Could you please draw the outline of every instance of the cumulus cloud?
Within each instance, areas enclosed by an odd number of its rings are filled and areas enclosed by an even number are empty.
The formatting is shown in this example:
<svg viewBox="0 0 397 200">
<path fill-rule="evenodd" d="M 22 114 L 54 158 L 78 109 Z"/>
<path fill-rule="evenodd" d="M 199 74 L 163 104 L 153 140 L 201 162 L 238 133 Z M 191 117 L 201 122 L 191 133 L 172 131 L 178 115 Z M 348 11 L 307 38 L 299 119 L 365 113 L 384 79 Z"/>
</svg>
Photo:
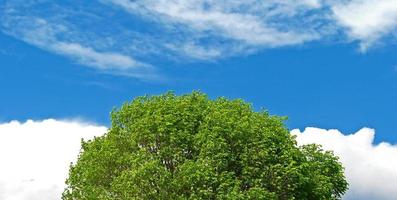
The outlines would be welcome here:
<svg viewBox="0 0 397 200">
<path fill-rule="evenodd" d="M 87 124 L 82 122 L 64 121 L 49 119 L 42 121 L 35 121 L 29 120 L 23 123 L 16 121 L 0 124 L 0 156 L 1 160 L 0 171 L 0 199 L 13 200 L 30 200 L 32 199 L 59 200 L 64 187 L 64 182 L 67 176 L 70 163 L 75 161 L 79 152 L 81 139 L 89 139 L 101 135 L 107 131 L 106 127 Z"/>
<path fill-rule="evenodd" d="M 82 137 L 86 140 L 102 135 L 107 131 L 106 127 L 75 121 L 65 121 L 49 119 L 41 121 L 35 121 L 29 120 L 23 123 L 16 121 L 0 124 L 0 157 L 2 161 L 0 168 L 0 199 L 14 200 L 41 199 L 59 199 L 64 187 L 64 182 L 68 174 L 69 164 L 76 161 Z M 364 128 L 353 134 L 346 135 L 336 130 L 327 130 L 316 128 L 306 128 L 302 133 L 299 129 L 291 130 L 291 134 L 296 135 L 299 145 L 313 143 L 321 144 L 325 150 L 333 150 L 345 167 L 345 172 L 350 188 L 344 199 L 371 199 L 390 200 L 397 196 L 396 190 L 397 186 L 397 146 L 387 143 L 373 144 L 375 134 L 373 129 Z"/>
<path fill-rule="evenodd" d="M 337 130 L 327 130 L 316 128 L 307 128 L 302 132 L 297 129 L 291 131 L 291 133 L 297 136 L 297 140 L 300 145 L 305 144 L 314 143 L 321 144 L 324 149 L 333 151 L 339 157 L 345 168 L 345 174 L 349 183 L 349 190 L 344 199 L 357 199 L 370 200 L 374 199 L 381 200 L 389 200 L 396 199 L 397 193 L 397 146 L 386 143 L 374 144 L 375 131 L 372 129 L 364 128 L 353 134 L 343 134 Z"/>
</svg>

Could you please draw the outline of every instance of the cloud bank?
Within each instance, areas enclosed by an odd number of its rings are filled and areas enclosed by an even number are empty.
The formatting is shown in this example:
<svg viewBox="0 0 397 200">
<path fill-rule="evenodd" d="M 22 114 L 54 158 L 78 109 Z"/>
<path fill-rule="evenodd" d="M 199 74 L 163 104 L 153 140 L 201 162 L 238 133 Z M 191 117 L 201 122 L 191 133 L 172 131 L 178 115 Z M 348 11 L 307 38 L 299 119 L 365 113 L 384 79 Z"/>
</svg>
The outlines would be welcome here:
<svg viewBox="0 0 397 200">
<path fill-rule="evenodd" d="M 48 0 L 5 0 L 0 5 L 0 31 L 6 34 L 48 51 L 68 57 L 78 63 L 104 71 L 141 78 L 149 77 L 157 73 L 151 66 L 162 67 L 156 65 L 155 61 L 180 61 L 184 62 L 209 61 L 249 54 L 265 49 L 300 45 L 314 41 L 331 41 L 359 42 L 361 51 L 367 51 L 374 45 L 393 41 L 389 38 L 396 39 L 397 17 L 397 0 L 270 0 L 266 1 L 256 0 L 238 0 L 232 1 L 218 0 L 111 0 L 81 1 L 72 3 L 62 2 L 54 3 Z"/>
<path fill-rule="evenodd" d="M 69 164 L 77 159 L 80 148 L 81 138 L 88 139 L 101 135 L 107 131 L 106 127 L 91 125 L 79 122 L 61 121 L 50 119 L 42 121 L 35 121 L 29 120 L 24 123 L 13 121 L 9 123 L 0 124 L 0 156 L 1 160 L 0 171 L 0 199 L 9 200 L 59 200 L 64 187 L 64 182 L 68 174 Z"/>
<path fill-rule="evenodd" d="M 345 135 L 337 130 L 327 130 L 316 128 L 307 128 L 302 132 L 296 129 L 291 131 L 292 134 L 297 135 L 297 140 L 300 145 L 314 143 L 321 144 L 324 149 L 333 151 L 339 157 L 345 168 L 345 174 L 350 184 L 348 193 L 345 195 L 345 199 L 380 200 L 389 200 L 396 199 L 397 193 L 397 145 L 393 145 L 384 142 L 376 145 L 374 143 L 375 131 L 372 129 L 364 128 L 353 134 Z"/>
<path fill-rule="evenodd" d="M 0 124 L 0 157 L 2 161 L 0 168 L 0 199 L 15 200 L 42 199 L 54 200 L 60 198 L 68 172 L 69 164 L 76 160 L 80 147 L 81 138 L 88 139 L 104 134 L 108 128 L 102 126 L 92 125 L 86 123 L 48 119 L 43 121 L 29 121 L 22 123 L 16 121 Z M 307 128 L 302 132 L 296 129 L 290 132 L 296 136 L 299 144 L 317 143 L 323 145 L 323 149 L 333 150 L 340 158 L 345 167 L 345 173 L 350 185 L 350 189 L 344 199 L 369 199 L 389 200 L 397 196 L 397 152 L 397 146 L 386 143 L 372 144 L 375 134 L 373 129 L 364 128 L 353 134 L 345 135 L 336 130 L 327 130 L 316 128 Z"/>
</svg>

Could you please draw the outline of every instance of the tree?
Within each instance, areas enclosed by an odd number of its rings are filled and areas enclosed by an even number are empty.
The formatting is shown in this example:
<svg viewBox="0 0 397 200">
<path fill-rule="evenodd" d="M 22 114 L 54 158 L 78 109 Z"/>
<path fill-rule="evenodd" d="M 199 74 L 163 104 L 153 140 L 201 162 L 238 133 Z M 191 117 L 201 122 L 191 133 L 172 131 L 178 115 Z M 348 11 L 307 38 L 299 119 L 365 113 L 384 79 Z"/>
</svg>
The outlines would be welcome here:
<svg viewBox="0 0 397 200">
<path fill-rule="evenodd" d="M 309 199 L 340 199 L 347 189 L 347 183 L 343 174 L 343 167 L 332 152 L 324 151 L 317 145 L 297 146 L 295 139 L 283 124 L 284 118 L 270 115 L 266 111 L 255 112 L 250 105 L 241 100 L 228 100 L 222 97 L 212 101 L 204 94 L 194 91 L 192 94 L 177 96 L 172 93 L 156 96 L 139 97 L 111 113 L 111 127 L 105 135 L 86 142 L 82 141 L 82 148 L 77 163 L 71 165 L 67 186 L 63 194 L 63 199 L 181 199 Z"/>
</svg>

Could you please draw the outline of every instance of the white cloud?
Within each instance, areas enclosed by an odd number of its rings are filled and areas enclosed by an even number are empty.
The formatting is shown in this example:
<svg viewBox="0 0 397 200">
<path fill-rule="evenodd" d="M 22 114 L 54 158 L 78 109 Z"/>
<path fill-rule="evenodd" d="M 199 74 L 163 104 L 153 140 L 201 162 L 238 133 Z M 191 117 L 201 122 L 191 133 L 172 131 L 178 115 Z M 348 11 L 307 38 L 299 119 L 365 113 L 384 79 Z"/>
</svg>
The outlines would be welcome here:
<svg viewBox="0 0 397 200">
<path fill-rule="evenodd" d="M 54 50 L 62 54 L 77 58 L 79 62 L 90 66 L 94 66 L 100 69 L 107 70 L 113 69 L 120 70 L 125 70 L 132 69 L 144 66 L 146 66 L 145 64 L 137 62 L 130 57 L 116 53 L 108 52 L 98 52 L 89 47 L 84 47 L 77 43 L 69 43 L 59 42 L 51 45 Z"/>
<path fill-rule="evenodd" d="M 205 60 L 209 60 L 218 58 L 222 56 L 222 54 L 221 49 L 208 47 L 203 47 L 199 45 L 192 43 L 186 43 L 178 44 L 168 43 L 170 44 L 165 44 L 166 47 L 172 50 L 181 54 L 185 54 L 185 55 L 196 59 Z"/>
<path fill-rule="evenodd" d="M 361 50 L 364 51 L 383 37 L 396 33 L 397 23 L 397 0 L 352 0 L 350 1 L 344 1 L 333 4 L 332 9 L 334 13 L 334 16 L 337 22 L 348 29 L 348 33 L 350 37 L 361 41 Z"/>
<path fill-rule="evenodd" d="M 316 128 L 307 128 L 302 132 L 296 129 L 291 131 L 292 134 L 297 135 L 297 140 L 299 144 L 317 143 L 322 145 L 324 149 L 331 150 L 339 157 L 345 168 L 345 174 L 350 185 L 350 188 L 344 199 L 357 199 L 370 200 L 374 199 L 381 200 L 389 200 L 396 199 L 397 195 L 397 145 L 392 145 L 388 143 L 373 144 L 375 134 L 374 129 L 364 128 L 353 134 L 345 135 L 337 130 L 327 130 Z"/>
<path fill-rule="evenodd" d="M 104 0 L 124 8 L 133 14 L 149 18 L 171 28 L 183 25 L 182 29 L 189 28 L 195 35 L 188 35 L 192 37 L 203 38 L 210 36 L 233 41 L 234 45 L 214 45 L 223 56 L 211 57 L 216 58 L 229 55 L 242 54 L 249 49 L 252 54 L 252 48 L 259 49 L 301 44 L 307 42 L 331 38 L 338 41 L 341 37 L 340 32 L 345 33 L 350 39 L 359 41 L 361 51 L 365 51 L 389 36 L 395 37 L 397 25 L 397 0 L 305 0 L 301 1 L 285 0 L 272 0 L 268 1 L 248 0 L 226 1 L 202 0 L 167 0 L 154 1 Z M 186 54 L 197 55 L 194 48 L 181 48 Z M 208 58 L 204 53 L 203 58 Z M 233 48 L 237 45 L 237 50 Z"/>
<path fill-rule="evenodd" d="M 41 199 L 59 199 L 64 187 L 64 182 L 68 174 L 69 164 L 76 160 L 80 147 L 81 138 L 88 139 L 102 135 L 107 131 L 106 127 L 73 121 L 63 121 L 50 119 L 42 121 L 35 121 L 29 120 L 24 123 L 14 121 L 7 123 L 0 124 L 0 156 L 1 160 L 0 171 L 0 199 L 14 200 Z M 397 146 L 386 143 L 373 144 L 374 136 L 374 129 L 364 128 L 352 135 L 345 135 L 336 130 L 327 130 L 316 128 L 307 128 L 302 132 L 296 129 L 290 132 L 297 136 L 297 140 L 300 145 L 311 143 L 321 144 L 325 150 L 333 150 L 345 167 L 345 172 L 350 188 L 344 199 L 372 199 L 389 200 L 397 196 L 397 156 Z"/>
<path fill-rule="evenodd" d="M 23 1 L 7 0 L 0 4 L 0 31 L 48 51 L 69 57 L 82 64 L 118 74 L 134 76 L 140 78 L 150 77 L 156 72 L 150 66 L 175 60 L 185 62 L 201 60 L 212 61 L 233 56 L 247 55 L 265 49 L 300 45 L 313 41 L 339 41 L 348 38 L 346 42 L 359 41 L 361 50 L 364 51 L 376 44 L 397 36 L 397 0 L 264 0 L 135 0 L 116 0 L 82 1 L 71 3 L 54 4 L 49 0 L 37 1 L 29 0 Z"/>
<path fill-rule="evenodd" d="M 184 60 L 213 60 L 243 54 L 251 53 L 264 48 L 272 48 L 293 45 L 299 45 L 319 38 L 318 23 L 312 23 L 315 18 L 309 19 L 302 15 L 312 16 L 308 11 L 321 7 L 319 0 L 306 0 L 302 1 L 284 0 L 259 1 L 255 0 L 222 1 L 204 0 L 139 1 L 119 0 L 103 0 L 96 2 L 81 2 L 70 4 L 55 5 L 48 1 L 16 1 L 6 0 L 2 9 L 3 13 L 0 17 L 0 30 L 19 39 L 49 51 L 71 57 L 83 64 L 100 68 L 109 65 L 95 55 L 101 54 L 115 60 L 119 64 L 122 57 L 123 62 L 120 68 L 142 66 L 142 63 L 153 63 L 153 57 L 160 58 Z M 57 43 L 82 46 L 76 51 L 60 51 Z M 120 8 L 129 11 L 124 13 Z M 304 27 L 298 23 L 305 23 Z M 88 53 L 88 50 L 96 53 Z"/>
<path fill-rule="evenodd" d="M 64 35 L 74 34 L 67 26 L 62 23 L 58 23 L 50 22 L 43 18 L 39 18 L 30 16 L 21 16 L 8 16 L 2 19 L 3 27 L 7 27 L 3 31 L 6 33 L 38 47 L 52 52 L 72 58 L 82 65 L 88 66 L 105 72 L 136 77 L 142 79 L 155 77 L 155 74 L 148 74 L 149 72 L 154 73 L 150 65 L 136 60 L 130 56 L 124 54 L 120 52 L 114 52 L 106 50 L 97 50 L 90 46 L 90 44 L 72 36 L 68 38 L 61 37 Z"/>
<path fill-rule="evenodd" d="M 76 160 L 80 147 L 81 138 L 88 139 L 101 135 L 107 131 L 106 127 L 87 124 L 86 123 L 67 121 L 61 121 L 50 119 L 42 121 L 33 121 L 29 120 L 24 123 L 13 121 L 9 123 L 0 124 L 0 156 L 1 160 L 0 171 L 0 199 L 11 200 L 27 200 L 36 199 L 55 200 L 60 199 L 64 186 L 64 182 L 68 174 L 69 164 Z"/>
<path fill-rule="evenodd" d="M 191 28 L 196 34 L 200 33 L 206 33 L 205 38 L 209 35 L 240 41 L 248 45 L 269 47 L 273 47 L 297 44 L 316 39 L 319 36 L 309 27 L 305 27 L 310 31 L 299 30 L 295 27 L 289 27 L 288 18 L 295 16 L 297 10 L 303 12 L 314 7 L 318 7 L 319 3 L 313 0 L 309 0 L 301 2 L 287 1 L 269 1 L 265 2 L 252 0 L 228 1 L 198 0 L 165 0 L 155 1 L 151 0 L 147 1 L 109 0 L 111 2 L 124 8 L 130 12 L 154 19 L 166 25 L 178 24 L 181 26 Z M 284 17 L 284 21 L 276 25 L 272 21 L 271 17 L 275 16 L 280 17 Z M 198 37 L 204 37 L 200 34 L 195 36 Z"/>
</svg>

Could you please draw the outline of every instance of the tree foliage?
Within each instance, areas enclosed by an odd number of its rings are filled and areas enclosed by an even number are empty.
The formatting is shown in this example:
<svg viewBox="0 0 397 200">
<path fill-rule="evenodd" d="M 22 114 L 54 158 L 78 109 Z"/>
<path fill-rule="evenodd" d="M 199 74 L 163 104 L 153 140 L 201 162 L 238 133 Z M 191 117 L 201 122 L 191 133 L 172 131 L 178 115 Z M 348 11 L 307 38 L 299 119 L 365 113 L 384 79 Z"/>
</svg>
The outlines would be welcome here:
<svg viewBox="0 0 397 200">
<path fill-rule="evenodd" d="M 66 188 L 63 194 L 63 199 L 89 200 L 94 199 L 117 199 L 121 200 L 132 199 L 215 199 L 277 199 L 281 200 L 292 199 L 340 199 L 347 189 L 347 183 L 343 174 L 343 166 L 331 152 L 321 150 L 319 146 L 313 145 L 298 147 L 295 140 L 283 123 L 283 118 L 269 115 L 266 111 L 255 112 L 250 105 L 241 100 L 229 100 L 222 98 L 211 100 L 204 94 L 195 91 L 192 94 L 177 96 L 172 93 L 156 96 L 139 97 L 111 113 L 112 126 L 105 135 L 86 142 L 82 141 L 82 149 L 77 162 L 71 166 Z"/>
</svg>

